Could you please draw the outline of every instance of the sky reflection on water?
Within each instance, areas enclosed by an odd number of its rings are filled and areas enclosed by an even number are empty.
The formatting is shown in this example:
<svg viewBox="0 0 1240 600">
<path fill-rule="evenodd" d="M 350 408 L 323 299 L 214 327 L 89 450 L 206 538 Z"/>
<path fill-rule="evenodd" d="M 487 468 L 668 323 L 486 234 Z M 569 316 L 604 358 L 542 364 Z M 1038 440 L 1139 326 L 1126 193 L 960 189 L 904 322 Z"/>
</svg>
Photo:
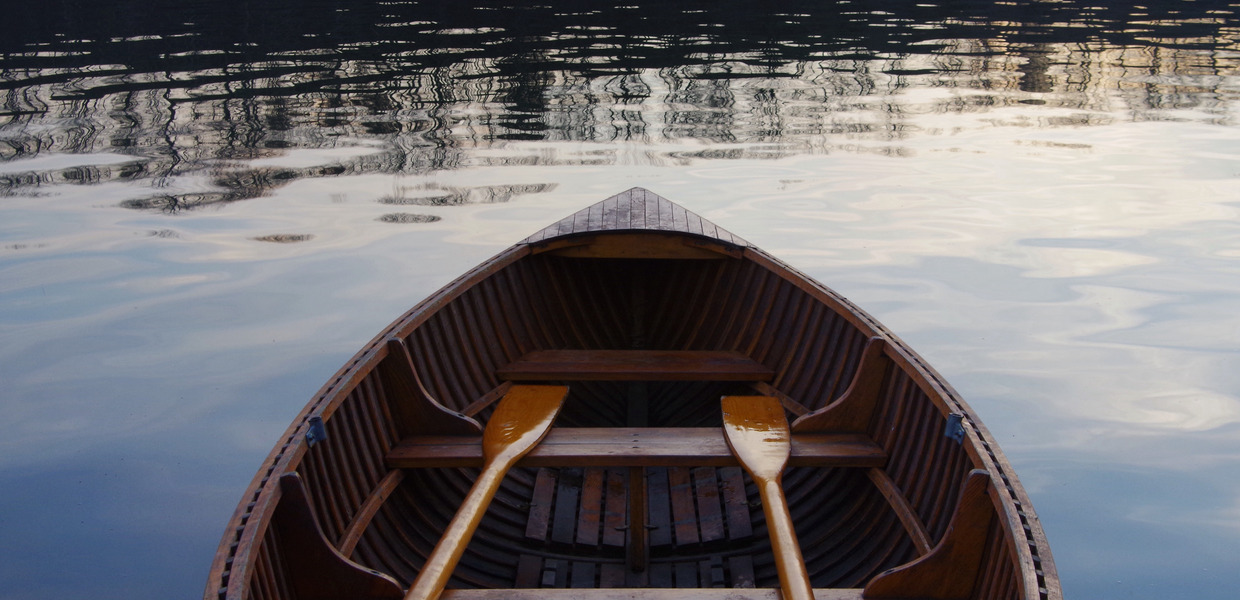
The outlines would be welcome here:
<svg viewBox="0 0 1240 600">
<path fill-rule="evenodd" d="M 581 207 L 634 185 L 648 187 L 727 227 L 845 294 L 906 339 L 963 393 L 1007 452 L 1043 521 L 1069 598 L 1229 598 L 1240 586 L 1240 381 L 1235 340 L 1240 336 L 1240 24 L 1235 3 L 1158 2 L 1145 9 L 1067 2 L 1054 5 L 892 3 L 885 11 L 798 5 L 793 16 L 648 7 L 647 16 L 604 7 L 547 20 L 535 9 L 313 4 L 320 11 L 248 13 L 250 31 L 228 12 L 187 7 L 182 25 L 141 10 L 122 20 L 68 0 L 55 5 L 85 12 L 76 22 L 14 13 L 0 47 L 0 404 L 0 588 L 5 598 L 197 596 L 223 525 L 263 455 L 318 386 L 366 340 L 414 302 L 510 243 Z"/>
</svg>

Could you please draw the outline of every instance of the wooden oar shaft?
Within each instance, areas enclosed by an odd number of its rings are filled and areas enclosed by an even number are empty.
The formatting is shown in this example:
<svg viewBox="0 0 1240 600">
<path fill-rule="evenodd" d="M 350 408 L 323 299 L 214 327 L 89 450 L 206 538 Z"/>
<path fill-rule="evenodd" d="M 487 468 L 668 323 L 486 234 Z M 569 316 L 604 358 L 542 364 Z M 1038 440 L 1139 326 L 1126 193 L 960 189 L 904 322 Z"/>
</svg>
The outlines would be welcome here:
<svg viewBox="0 0 1240 600">
<path fill-rule="evenodd" d="M 813 593 L 782 487 L 782 473 L 790 454 L 790 432 L 782 407 L 777 399 L 765 396 L 725 396 L 721 401 L 725 437 L 734 454 L 759 489 L 784 600 L 814 600 Z"/>
<path fill-rule="evenodd" d="M 568 392 L 568 388 L 561 386 L 513 386 L 497 406 L 483 433 L 484 467 L 409 590 L 404 600 L 435 600 L 442 593 L 508 470 L 537 444 L 548 432 Z"/>
<path fill-rule="evenodd" d="M 492 462 L 486 465 L 441 537 L 406 596 L 406 600 L 429 600 L 437 597 L 447 585 L 455 566 L 459 561 L 485 513 L 487 508 L 500 486 L 506 473 L 518 457 L 513 457 L 509 462 Z"/>
<path fill-rule="evenodd" d="M 793 524 L 779 478 L 772 478 L 758 483 L 778 574 L 783 600 L 814 600 L 811 584 L 793 527 Z"/>
</svg>

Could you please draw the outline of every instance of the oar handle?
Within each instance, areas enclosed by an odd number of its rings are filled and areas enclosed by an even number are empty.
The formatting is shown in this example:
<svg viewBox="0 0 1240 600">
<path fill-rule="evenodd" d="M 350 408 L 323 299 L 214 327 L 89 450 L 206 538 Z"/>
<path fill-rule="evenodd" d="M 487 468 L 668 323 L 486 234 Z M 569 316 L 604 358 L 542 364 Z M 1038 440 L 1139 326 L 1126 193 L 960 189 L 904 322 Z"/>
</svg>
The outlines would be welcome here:
<svg viewBox="0 0 1240 600">
<path fill-rule="evenodd" d="M 793 527 L 793 523 L 779 477 L 773 477 L 758 483 L 776 565 L 778 571 L 783 600 L 814 600 L 811 584 Z"/>
<path fill-rule="evenodd" d="M 489 462 L 475 481 L 465 500 L 460 506 L 406 595 L 404 600 L 433 600 L 441 594 L 452 575 L 454 567 L 459 561 L 511 465 L 516 459 L 506 462 L 501 461 Z"/>
</svg>

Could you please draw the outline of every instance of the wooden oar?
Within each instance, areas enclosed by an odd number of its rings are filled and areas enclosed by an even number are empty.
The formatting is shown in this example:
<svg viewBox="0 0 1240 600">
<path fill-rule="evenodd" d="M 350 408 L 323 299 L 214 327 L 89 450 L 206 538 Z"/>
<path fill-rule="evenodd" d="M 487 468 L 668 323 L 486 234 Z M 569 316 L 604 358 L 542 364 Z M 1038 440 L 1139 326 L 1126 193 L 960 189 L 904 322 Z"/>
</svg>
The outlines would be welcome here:
<svg viewBox="0 0 1240 600">
<path fill-rule="evenodd" d="M 789 427 L 781 404 L 776 398 L 764 396 L 728 396 L 722 398 L 723 424 L 726 439 L 733 453 L 759 489 L 775 559 L 784 600 L 813 600 L 813 594 L 807 571 L 799 547 L 782 487 L 782 472 L 789 458 L 791 447 Z"/>
<path fill-rule="evenodd" d="M 406 600 L 434 600 L 441 594 L 506 473 L 518 460 L 536 446 L 548 432 L 569 389 L 562 386 L 522 386 L 513 387 L 501 400 L 483 432 L 484 467 L 405 597 Z"/>
</svg>

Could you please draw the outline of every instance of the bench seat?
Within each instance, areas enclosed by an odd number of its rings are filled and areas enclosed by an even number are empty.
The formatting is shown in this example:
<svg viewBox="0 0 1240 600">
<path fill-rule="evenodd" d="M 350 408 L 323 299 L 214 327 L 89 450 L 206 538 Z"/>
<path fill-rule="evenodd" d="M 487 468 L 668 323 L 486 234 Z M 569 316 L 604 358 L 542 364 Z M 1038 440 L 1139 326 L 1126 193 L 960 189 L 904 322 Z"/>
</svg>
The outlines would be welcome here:
<svg viewBox="0 0 1240 600">
<path fill-rule="evenodd" d="M 780 590 L 776 588 L 760 588 L 740 589 L 736 588 L 702 589 L 651 588 L 643 589 L 620 588 L 616 589 L 566 589 L 543 588 L 539 589 L 476 589 L 446 590 L 441 596 L 442 600 L 639 600 L 781 600 Z M 862 588 L 817 588 L 813 590 L 815 600 L 862 600 Z"/>
<path fill-rule="evenodd" d="M 552 429 L 545 439 L 517 464 L 524 467 L 579 466 L 735 466 L 739 464 L 727 445 L 721 428 L 704 427 L 640 428 L 557 428 Z M 886 452 L 866 435 L 847 433 L 792 434 L 791 466 L 883 467 L 887 459 Z M 450 467 L 479 467 L 484 463 L 480 438 L 476 436 L 449 436 L 422 435 L 406 438 L 391 449 L 386 458 L 389 468 Z"/>
<path fill-rule="evenodd" d="M 526 354 L 504 367 L 497 370 L 497 376 L 508 381 L 577 381 L 596 380 L 619 381 L 771 381 L 774 377 L 774 370 L 738 352 L 719 351 L 627 350 L 540 350 Z"/>
</svg>

